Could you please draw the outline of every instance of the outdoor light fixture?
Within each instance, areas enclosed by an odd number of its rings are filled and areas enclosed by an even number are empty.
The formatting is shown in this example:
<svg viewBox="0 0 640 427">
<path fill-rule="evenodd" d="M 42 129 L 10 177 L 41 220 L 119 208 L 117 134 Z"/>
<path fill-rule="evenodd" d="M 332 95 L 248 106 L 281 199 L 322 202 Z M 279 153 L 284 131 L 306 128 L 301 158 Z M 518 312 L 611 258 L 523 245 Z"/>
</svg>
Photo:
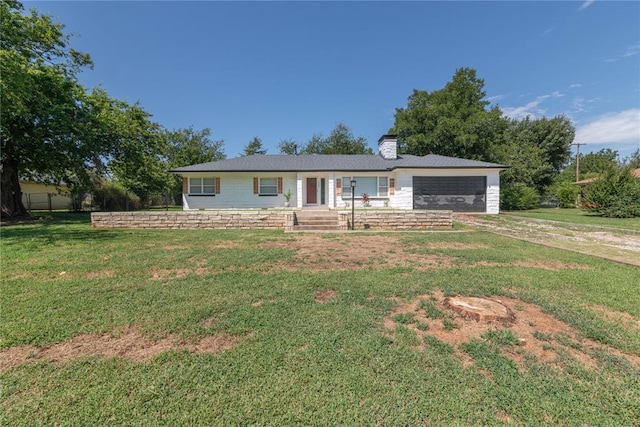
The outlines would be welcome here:
<svg viewBox="0 0 640 427">
<path fill-rule="evenodd" d="M 351 179 L 350 183 L 351 187 L 352 201 L 351 205 L 352 209 L 351 227 L 352 231 L 355 229 L 354 216 L 354 211 L 355 205 L 354 207 L 355 199 L 355 195 L 356 181 L 355 179 Z"/>
</svg>

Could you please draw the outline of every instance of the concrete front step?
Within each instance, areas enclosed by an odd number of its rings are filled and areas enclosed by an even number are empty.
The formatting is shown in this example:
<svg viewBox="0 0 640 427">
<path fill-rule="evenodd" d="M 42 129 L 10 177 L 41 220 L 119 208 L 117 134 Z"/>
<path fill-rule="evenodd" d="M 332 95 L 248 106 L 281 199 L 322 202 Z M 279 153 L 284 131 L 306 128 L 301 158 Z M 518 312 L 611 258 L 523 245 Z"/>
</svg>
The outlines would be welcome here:
<svg viewBox="0 0 640 427">
<path fill-rule="evenodd" d="M 301 213 L 295 213 L 293 231 L 335 231 L 339 230 L 339 221 L 337 213 L 317 212 L 305 212 Z"/>
<path fill-rule="evenodd" d="M 337 225 L 333 226 L 326 226 L 306 225 L 294 225 L 292 231 L 339 231 L 339 227 Z"/>
</svg>

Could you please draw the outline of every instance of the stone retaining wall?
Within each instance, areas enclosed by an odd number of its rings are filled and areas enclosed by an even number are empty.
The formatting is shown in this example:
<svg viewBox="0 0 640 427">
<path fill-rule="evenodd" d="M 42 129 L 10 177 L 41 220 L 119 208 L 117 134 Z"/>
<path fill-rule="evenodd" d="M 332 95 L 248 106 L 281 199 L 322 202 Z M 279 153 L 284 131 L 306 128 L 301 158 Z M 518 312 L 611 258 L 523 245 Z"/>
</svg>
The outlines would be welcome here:
<svg viewBox="0 0 640 427">
<path fill-rule="evenodd" d="M 450 228 L 453 226 L 452 211 L 445 210 L 435 211 L 423 210 L 401 211 L 365 211 L 355 211 L 355 229 L 417 229 Z M 348 228 L 351 228 L 351 212 L 340 212 L 340 224 L 344 222 L 348 224 Z"/>
<path fill-rule="evenodd" d="M 238 211 L 179 211 L 177 212 L 92 212 L 91 217 L 91 222 L 94 227 L 105 228 L 151 228 L 174 229 L 285 229 L 285 219 L 287 212 L 269 211 L 262 212 Z"/>
<path fill-rule="evenodd" d="M 221 210 L 219 211 L 187 211 L 165 212 L 92 212 L 91 217 L 91 222 L 94 227 L 103 228 L 141 228 L 174 229 L 279 229 L 290 231 L 293 225 L 293 211 L 231 211 Z M 453 223 L 451 211 L 392 211 L 360 210 L 355 212 L 355 230 L 374 229 L 418 229 L 451 228 Z M 351 228 L 351 212 L 341 211 L 337 213 L 339 217 L 339 229 L 344 230 Z"/>
</svg>

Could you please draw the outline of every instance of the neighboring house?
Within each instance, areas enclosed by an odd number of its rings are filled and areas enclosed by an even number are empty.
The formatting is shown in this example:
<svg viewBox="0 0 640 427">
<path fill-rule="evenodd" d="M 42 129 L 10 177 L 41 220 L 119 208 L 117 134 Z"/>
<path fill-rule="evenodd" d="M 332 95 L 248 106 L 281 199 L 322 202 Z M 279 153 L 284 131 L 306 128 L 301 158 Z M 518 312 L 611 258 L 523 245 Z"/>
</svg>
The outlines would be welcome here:
<svg viewBox="0 0 640 427">
<path fill-rule="evenodd" d="M 598 179 L 596 178 L 591 178 L 587 179 L 581 180 L 574 182 L 574 185 L 581 186 L 579 187 L 584 187 L 589 185 Z M 640 168 L 639 168 L 632 170 L 632 174 L 637 178 L 640 178 Z"/>
<path fill-rule="evenodd" d="M 27 210 L 59 210 L 70 209 L 72 205 L 72 200 L 68 190 L 67 185 L 63 183 L 56 185 L 24 180 L 20 180 L 20 186 L 22 193 L 22 201 Z"/>
<path fill-rule="evenodd" d="M 434 209 L 498 214 L 499 210 L 499 172 L 509 167 L 498 164 L 434 155 L 418 156 L 397 154 L 397 138 L 391 135 L 385 135 L 379 139 L 379 155 L 253 155 L 177 168 L 170 171 L 183 176 L 183 210 L 245 208 L 274 208 L 284 206 L 284 194 L 291 190 L 291 206 L 296 208 L 319 207 L 330 209 L 343 209 L 349 207 L 352 201 L 351 181 L 355 180 L 355 207 L 363 206 L 363 192 L 369 196 L 369 206 L 402 209 Z"/>
</svg>

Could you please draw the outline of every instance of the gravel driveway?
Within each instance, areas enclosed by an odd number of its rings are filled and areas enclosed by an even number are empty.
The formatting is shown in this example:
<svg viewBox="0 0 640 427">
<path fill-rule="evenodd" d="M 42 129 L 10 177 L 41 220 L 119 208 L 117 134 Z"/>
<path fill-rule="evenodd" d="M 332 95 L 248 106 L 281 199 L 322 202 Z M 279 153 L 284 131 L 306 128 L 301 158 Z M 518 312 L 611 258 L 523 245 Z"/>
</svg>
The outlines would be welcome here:
<svg viewBox="0 0 640 427">
<path fill-rule="evenodd" d="M 640 232 L 634 230 L 576 224 L 547 220 L 519 217 L 503 214 L 495 216 L 485 216 L 463 215 L 455 215 L 454 220 L 478 229 L 483 229 L 498 234 L 552 247 L 568 250 L 604 258 L 623 263 L 640 266 Z"/>
</svg>

